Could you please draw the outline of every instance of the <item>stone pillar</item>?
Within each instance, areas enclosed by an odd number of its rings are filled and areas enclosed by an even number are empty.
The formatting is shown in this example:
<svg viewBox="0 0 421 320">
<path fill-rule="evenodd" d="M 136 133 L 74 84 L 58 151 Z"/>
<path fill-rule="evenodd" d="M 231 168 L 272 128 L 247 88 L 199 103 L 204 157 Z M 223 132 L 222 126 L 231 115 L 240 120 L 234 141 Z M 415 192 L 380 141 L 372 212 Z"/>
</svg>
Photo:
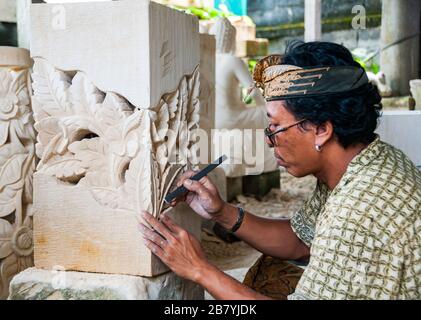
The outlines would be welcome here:
<svg viewBox="0 0 421 320">
<path fill-rule="evenodd" d="M 29 17 L 30 19 L 29 8 L 32 0 L 16 0 L 16 16 L 17 20 L 18 40 L 18 47 L 25 48 L 29 50 L 30 46 L 29 42 L 30 36 L 30 24 Z"/>
<path fill-rule="evenodd" d="M 192 131 L 199 126 L 199 46 L 198 21 L 194 17 L 147 0 L 124 0 L 119 1 L 60 4 L 32 4 L 31 9 L 31 53 L 35 61 L 33 76 L 33 100 L 35 127 L 38 131 L 36 153 L 40 159 L 34 178 L 34 219 L 35 265 L 36 269 L 76 271 L 155 277 L 167 272 L 168 268 L 144 246 L 137 228 L 136 216 L 144 208 L 156 216 L 161 212 L 165 195 L 178 175 L 196 163 Z M 200 218 L 186 206 L 180 205 L 170 213 L 179 224 L 200 238 Z M 181 290 L 177 297 L 188 297 L 183 292 L 187 285 L 182 279 L 183 286 L 169 288 L 165 290 Z"/>
<path fill-rule="evenodd" d="M 322 6 L 321 5 L 321 0 L 305 0 L 305 33 L 304 37 L 306 42 L 313 41 L 320 41 L 321 39 L 322 30 L 321 11 Z"/>
<path fill-rule="evenodd" d="M 0 47 L 0 299 L 5 299 L 8 295 L 9 282 L 15 274 L 33 265 L 32 218 L 32 178 L 35 167 L 35 136 L 31 111 L 29 69 L 32 63 L 28 50 L 9 47 Z"/>
<path fill-rule="evenodd" d="M 420 36 L 417 36 L 393 46 L 381 52 L 380 61 L 381 65 L 381 69 L 385 74 L 387 83 L 392 89 L 395 95 L 409 95 L 409 80 L 419 78 L 419 51 Z M 414 35 L 420 31 L 420 24 L 421 2 L 418 0 L 382 0 L 382 7 L 381 45 L 382 48 L 398 40 Z"/>
</svg>

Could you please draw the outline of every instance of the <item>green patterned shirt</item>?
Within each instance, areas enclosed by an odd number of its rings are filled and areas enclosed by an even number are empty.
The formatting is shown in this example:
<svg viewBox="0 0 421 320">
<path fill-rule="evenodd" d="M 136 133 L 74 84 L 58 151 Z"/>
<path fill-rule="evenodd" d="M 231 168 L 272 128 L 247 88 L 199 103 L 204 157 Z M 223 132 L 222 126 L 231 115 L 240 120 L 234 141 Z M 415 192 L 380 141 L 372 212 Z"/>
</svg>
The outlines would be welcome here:
<svg viewBox="0 0 421 320">
<path fill-rule="evenodd" d="M 331 192 L 323 183 L 318 183 L 314 194 L 291 219 L 291 226 L 299 238 L 310 247 L 310 261 L 297 286 L 295 293 L 289 296 L 289 299 L 421 299 L 421 171 L 399 150 L 381 141 L 378 138 L 352 160 L 338 185 Z"/>
</svg>

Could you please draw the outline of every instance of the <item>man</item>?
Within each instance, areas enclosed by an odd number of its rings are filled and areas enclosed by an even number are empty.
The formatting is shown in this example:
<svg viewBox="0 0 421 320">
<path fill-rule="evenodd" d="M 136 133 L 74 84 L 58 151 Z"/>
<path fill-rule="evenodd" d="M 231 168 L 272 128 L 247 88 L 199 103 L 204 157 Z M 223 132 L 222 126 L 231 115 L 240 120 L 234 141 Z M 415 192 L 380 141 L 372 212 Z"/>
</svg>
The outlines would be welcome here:
<svg viewBox="0 0 421 320">
<path fill-rule="evenodd" d="M 247 275 L 244 283 L 238 282 L 209 263 L 196 239 L 164 215 L 159 222 L 146 212 L 141 215 L 154 229 L 140 223 L 139 227 L 148 247 L 177 274 L 200 284 L 217 299 L 395 299 L 421 299 L 421 173 L 402 152 L 385 143 L 374 133 L 381 110 L 381 99 L 377 89 L 369 83 L 365 71 L 354 61 L 350 52 L 342 46 L 333 43 L 312 42 L 292 44 L 284 56 L 269 56 L 258 63 L 253 76 L 257 86 L 264 90 L 269 125 L 266 131 L 266 141 L 273 149 L 277 163 L 297 178 L 312 174 L 318 179 L 316 190 L 302 208 L 294 214 L 290 221 L 262 218 L 223 202 L 216 188 L 207 177 L 198 182 L 187 179 L 195 173 L 189 171 L 178 181 L 190 191 L 184 200 L 203 218 L 212 219 L 263 254 Z M 304 272 L 288 261 L 309 261 Z"/>
</svg>

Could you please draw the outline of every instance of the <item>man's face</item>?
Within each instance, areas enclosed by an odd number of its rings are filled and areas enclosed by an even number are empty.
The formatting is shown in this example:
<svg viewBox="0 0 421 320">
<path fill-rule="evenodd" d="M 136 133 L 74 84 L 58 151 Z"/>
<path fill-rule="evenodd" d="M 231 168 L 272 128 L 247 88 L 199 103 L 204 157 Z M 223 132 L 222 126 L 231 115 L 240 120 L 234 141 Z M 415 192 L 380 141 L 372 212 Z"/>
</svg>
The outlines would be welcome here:
<svg viewBox="0 0 421 320">
<path fill-rule="evenodd" d="M 308 122 L 303 124 L 309 130 L 304 130 L 300 125 L 296 125 L 283 132 L 278 133 L 272 137 L 276 143 L 273 147 L 275 157 L 279 166 L 285 167 L 288 172 L 294 176 L 301 177 L 311 174 L 317 171 L 319 166 L 320 158 L 318 153 L 315 149 L 315 134 L 311 126 Z M 291 125 L 298 121 L 285 107 L 285 101 L 272 101 L 266 103 L 266 109 L 269 122 L 269 127 L 272 132 Z M 267 137 L 266 142 L 271 144 Z"/>
</svg>

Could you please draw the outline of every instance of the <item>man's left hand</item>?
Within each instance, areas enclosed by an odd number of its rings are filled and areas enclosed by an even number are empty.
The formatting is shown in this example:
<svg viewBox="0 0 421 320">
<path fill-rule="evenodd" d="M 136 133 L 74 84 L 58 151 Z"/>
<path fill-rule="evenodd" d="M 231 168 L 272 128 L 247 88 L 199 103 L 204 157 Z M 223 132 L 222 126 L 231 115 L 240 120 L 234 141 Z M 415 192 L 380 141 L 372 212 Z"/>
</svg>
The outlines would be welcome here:
<svg viewBox="0 0 421 320">
<path fill-rule="evenodd" d="M 138 228 L 144 240 L 145 245 L 157 256 L 175 273 L 180 276 L 189 280 L 196 281 L 203 269 L 209 264 L 199 242 L 194 236 L 178 225 L 170 218 L 166 215 L 161 215 L 161 221 L 160 221 L 144 210 L 141 214 L 142 217 L 151 227 L 139 222 Z"/>
</svg>

